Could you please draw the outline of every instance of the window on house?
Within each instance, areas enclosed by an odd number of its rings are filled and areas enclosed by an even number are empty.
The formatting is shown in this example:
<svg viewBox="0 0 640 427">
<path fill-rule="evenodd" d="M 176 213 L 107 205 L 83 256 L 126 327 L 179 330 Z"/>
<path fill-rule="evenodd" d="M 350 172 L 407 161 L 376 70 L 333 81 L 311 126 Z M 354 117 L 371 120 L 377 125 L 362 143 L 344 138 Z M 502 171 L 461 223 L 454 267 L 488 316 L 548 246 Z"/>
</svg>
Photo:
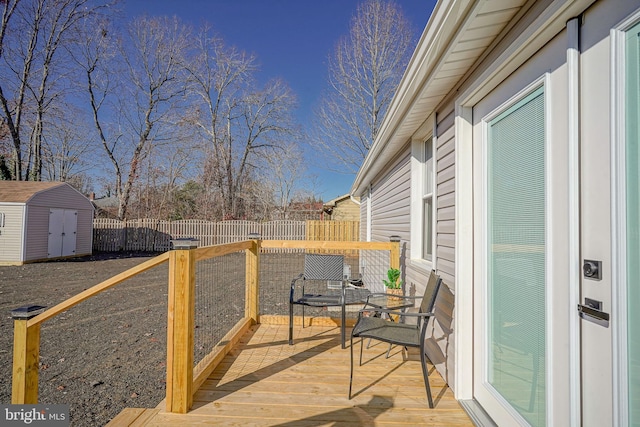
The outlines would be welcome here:
<svg viewBox="0 0 640 427">
<path fill-rule="evenodd" d="M 433 255 L 433 236 L 434 184 L 434 168 L 433 141 L 430 137 L 424 142 L 423 151 L 423 166 L 422 171 L 423 175 L 422 184 L 422 227 L 423 231 L 422 236 L 422 258 L 428 261 L 432 261 Z"/>
</svg>

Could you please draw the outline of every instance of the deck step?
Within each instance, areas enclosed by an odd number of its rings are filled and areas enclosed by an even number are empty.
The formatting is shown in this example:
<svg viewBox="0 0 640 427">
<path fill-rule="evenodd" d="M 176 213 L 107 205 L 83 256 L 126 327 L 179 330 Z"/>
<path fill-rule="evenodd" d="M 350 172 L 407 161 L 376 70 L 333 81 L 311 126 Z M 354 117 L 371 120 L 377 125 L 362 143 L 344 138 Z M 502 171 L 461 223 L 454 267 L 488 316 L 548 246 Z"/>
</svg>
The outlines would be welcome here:
<svg viewBox="0 0 640 427">
<path fill-rule="evenodd" d="M 126 408 L 121 412 L 106 425 L 108 427 L 119 427 L 140 426 L 144 426 L 148 420 L 155 416 L 161 410 L 157 409 L 137 408 Z"/>
</svg>

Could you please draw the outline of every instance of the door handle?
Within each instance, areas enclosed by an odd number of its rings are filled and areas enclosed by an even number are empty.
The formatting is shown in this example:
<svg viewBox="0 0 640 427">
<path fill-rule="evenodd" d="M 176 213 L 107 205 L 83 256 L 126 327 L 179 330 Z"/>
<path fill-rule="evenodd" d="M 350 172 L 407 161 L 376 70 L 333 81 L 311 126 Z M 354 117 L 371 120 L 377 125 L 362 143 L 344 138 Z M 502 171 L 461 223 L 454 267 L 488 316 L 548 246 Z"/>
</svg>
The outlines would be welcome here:
<svg viewBox="0 0 640 427">
<path fill-rule="evenodd" d="M 585 305 L 578 304 L 578 311 L 581 318 L 592 322 L 604 327 L 609 327 L 609 323 L 610 317 L 609 313 L 602 311 L 601 308 L 602 303 L 600 301 L 596 301 L 589 298 L 585 298 Z"/>
</svg>

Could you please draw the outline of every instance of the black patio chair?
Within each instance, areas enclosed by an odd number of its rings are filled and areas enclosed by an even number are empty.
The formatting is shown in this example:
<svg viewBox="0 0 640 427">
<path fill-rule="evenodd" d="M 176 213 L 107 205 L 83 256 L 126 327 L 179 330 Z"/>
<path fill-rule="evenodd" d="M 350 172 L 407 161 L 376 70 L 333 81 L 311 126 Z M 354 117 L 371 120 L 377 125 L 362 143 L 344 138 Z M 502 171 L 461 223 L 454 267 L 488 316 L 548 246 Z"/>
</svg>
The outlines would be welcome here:
<svg viewBox="0 0 640 427">
<path fill-rule="evenodd" d="M 342 320 L 341 331 L 343 349 L 345 342 L 345 305 L 363 303 L 370 291 L 362 287 L 352 286 L 344 276 L 344 255 L 305 254 L 304 267 L 304 272 L 291 281 L 290 293 L 289 344 L 293 346 L 293 305 L 302 305 L 302 324 L 304 328 L 305 306 L 314 307 L 342 307 Z M 305 291 L 305 286 L 313 287 L 313 292 Z"/>
<path fill-rule="evenodd" d="M 429 407 L 433 408 L 433 401 L 430 388 L 426 363 L 425 342 L 427 327 L 430 318 L 434 315 L 433 310 L 438 290 L 441 286 L 442 280 L 433 270 L 429 277 L 419 310 L 415 312 L 384 309 L 378 306 L 373 307 L 365 305 L 359 312 L 357 321 L 352 331 L 351 338 L 351 363 L 349 393 L 349 400 L 352 395 L 353 371 L 353 340 L 356 336 L 361 338 L 360 347 L 360 365 L 362 365 L 363 339 L 368 338 L 405 347 L 414 347 L 420 349 L 421 363 Z M 388 318 L 370 314 L 373 312 L 386 313 Z M 396 298 L 417 299 L 421 297 L 399 296 L 392 296 Z M 410 319 L 415 319 L 413 323 L 405 323 Z M 400 321 L 393 321 L 394 317 L 398 317 Z"/>
</svg>

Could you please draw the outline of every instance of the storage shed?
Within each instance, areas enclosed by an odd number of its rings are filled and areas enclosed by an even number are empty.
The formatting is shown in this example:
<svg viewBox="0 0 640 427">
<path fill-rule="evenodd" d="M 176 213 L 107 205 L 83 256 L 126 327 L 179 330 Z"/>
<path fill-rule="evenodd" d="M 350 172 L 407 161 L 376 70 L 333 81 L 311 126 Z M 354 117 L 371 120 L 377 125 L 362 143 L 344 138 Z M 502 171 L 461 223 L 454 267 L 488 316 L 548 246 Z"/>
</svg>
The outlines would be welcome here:
<svg viewBox="0 0 640 427">
<path fill-rule="evenodd" d="M 54 182 L 0 181 L 0 264 L 11 264 L 16 265 L 49 259 L 87 255 L 92 254 L 93 220 L 94 207 L 90 200 L 66 183 Z"/>
</svg>

